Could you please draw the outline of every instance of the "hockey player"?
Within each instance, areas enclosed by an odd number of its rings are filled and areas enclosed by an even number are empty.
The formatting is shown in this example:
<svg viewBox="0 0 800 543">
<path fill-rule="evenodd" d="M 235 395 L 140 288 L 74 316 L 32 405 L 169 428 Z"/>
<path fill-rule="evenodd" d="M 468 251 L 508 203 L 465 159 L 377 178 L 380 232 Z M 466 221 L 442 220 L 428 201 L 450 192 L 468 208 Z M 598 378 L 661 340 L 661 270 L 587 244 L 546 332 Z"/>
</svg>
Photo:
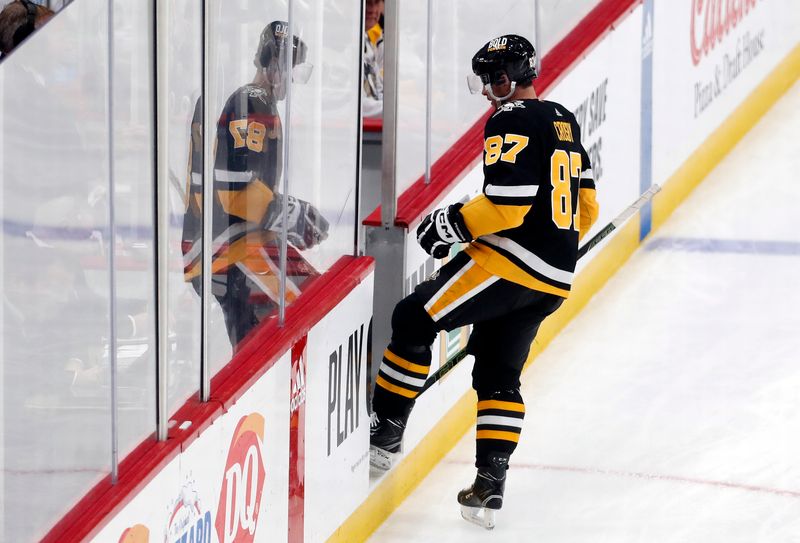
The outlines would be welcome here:
<svg viewBox="0 0 800 543">
<path fill-rule="evenodd" d="M 227 100 L 216 127 L 212 230 L 212 290 L 222 308 L 229 337 L 234 348 L 279 300 L 278 238 L 286 221 L 288 230 L 290 275 L 300 279 L 296 283 L 287 279 L 286 301 L 291 302 L 299 293 L 299 282 L 316 273 L 297 252 L 317 245 L 327 237 L 328 222 L 313 205 L 289 195 L 286 209 L 278 189 L 282 166 L 282 129 L 276 102 L 285 99 L 286 85 L 293 81 L 306 82 L 311 72 L 311 66 L 305 63 L 307 45 L 295 35 L 290 48 L 287 22 L 275 21 L 264 27 L 254 61 L 257 70 L 253 82 L 237 89 Z M 184 277 L 200 292 L 202 241 L 202 134 L 200 104 L 198 100 L 192 124 L 187 206 L 183 227 Z M 286 74 L 287 54 L 292 53 L 292 74 Z M 253 299 L 267 298 L 266 309 L 257 307 Z"/>
<path fill-rule="evenodd" d="M 599 215 L 590 160 L 580 141 L 580 128 L 571 112 L 558 103 L 539 100 L 532 83 L 536 75 L 536 54 L 528 39 L 515 35 L 505 35 L 489 41 L 472 58 L 471 91 L 481 90 L 496 109 L 485 125 L 483 164 L 484 180 L 482 194 L 463 205 L 459 203 L 435 210 L 423 219 L 416 232 L 420 245 L 435 258 L 445 258 L 454 244 L 467 243 L 467 247 L 397 304 L 392 317 L 392 336 L 382 361 L 374 391 L 369 460 L 374 468 L 388 469 L 399 451 L 409 414 L 427 376 L 431 360 L 431 345 L 438 332 L 473 324 L 467 349 L 475 358 L 471 384 L 477 393 L 476 477 L 472 485 L 458 494 L 463 517 L 491 529 L 494 525 L 494 511 L 501 508 L 508 461 L 519 440 L 525 408 L 519 388 L 521 371 L 541 322 L 568 297 L 576 263 L 578 243 Z"/>
</svg>

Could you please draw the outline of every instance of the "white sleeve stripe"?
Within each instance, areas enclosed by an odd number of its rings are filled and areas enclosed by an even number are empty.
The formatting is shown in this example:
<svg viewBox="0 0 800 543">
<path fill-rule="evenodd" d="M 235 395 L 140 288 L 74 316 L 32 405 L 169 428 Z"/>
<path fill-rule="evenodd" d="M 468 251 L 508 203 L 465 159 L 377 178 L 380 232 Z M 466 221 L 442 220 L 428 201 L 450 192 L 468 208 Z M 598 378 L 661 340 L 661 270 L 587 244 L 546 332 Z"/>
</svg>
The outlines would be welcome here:
<svg viewBox="0 0 800 543">
<path fill-rule="evenodd" d="M 532 197 L 537 194 L 539 187 L 538 185 L 526 185 L 506 186 L 502 186 L 487 184 L 484 190 L 485 196 L 510 197 Z"/>
<path fill-rule="evenodd" d="M 580 179 L 593 179 L 593 173 L 592 169 L 583 170 L 581 174 Z"/>
<path fill-rule="evenodd" d="M 246 183 L 251 181 L 253 177 L 253 171 L 234 171 L 218 169 L 215 169 L 215 180 L 222 182 L 235 183 Z"/>
<path fill-rule="evenodd" d="M 191 177 L 192 185 L 201 186 L 202 184 L 202 179 L 203 177 L 201 173 L 192 172 Z"/>
</svg>

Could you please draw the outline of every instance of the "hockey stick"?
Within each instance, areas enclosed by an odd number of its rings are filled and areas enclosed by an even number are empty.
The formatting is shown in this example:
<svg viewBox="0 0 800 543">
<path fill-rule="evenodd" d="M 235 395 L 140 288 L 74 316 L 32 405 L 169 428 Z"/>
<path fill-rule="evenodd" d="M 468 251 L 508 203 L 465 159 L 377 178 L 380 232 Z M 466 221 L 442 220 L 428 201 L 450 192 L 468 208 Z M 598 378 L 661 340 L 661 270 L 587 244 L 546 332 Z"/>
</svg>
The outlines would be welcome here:
<svg viewBox="0 0 800 543">
<path fill-rule="evenodd" d="M 646 191 L 633 203 L 625 209 L 614 219 L 591 238 L 582 246 L 578 249 L 577 258 L 581 258 L 617 228 L 624 223 L 647 203 L 651 200 L 654 195 L 662 189 L 659 185 L 654 184 Z M 467 356 L 467 349 L 465 348 L 459 351 L 449 359 L 430 376 L 427 379 L 419 394 L 423 393 L 433 385 L 444 377 L 447 373 Z"/>
<path fill-rule="evenodd" d="M 647 203 L 657 193 L 662 189 L 658 184 L 654 184 L 646 191 L 632 204 L 624 210 L 614 219 L 578 249 L 577 258 L 579 259 L 617 228 L 624 223 Z"/>
<path fill-rule="evenodd" d="M 184 188 L 176 174 L 170 169 L 169 170 L 168 176 L 170 182 L 175 190 L 178 194 L 183 204 L 184 208 L 186 207 L 188 200 L 188 195 L 184 192 Z"/>
</svg>

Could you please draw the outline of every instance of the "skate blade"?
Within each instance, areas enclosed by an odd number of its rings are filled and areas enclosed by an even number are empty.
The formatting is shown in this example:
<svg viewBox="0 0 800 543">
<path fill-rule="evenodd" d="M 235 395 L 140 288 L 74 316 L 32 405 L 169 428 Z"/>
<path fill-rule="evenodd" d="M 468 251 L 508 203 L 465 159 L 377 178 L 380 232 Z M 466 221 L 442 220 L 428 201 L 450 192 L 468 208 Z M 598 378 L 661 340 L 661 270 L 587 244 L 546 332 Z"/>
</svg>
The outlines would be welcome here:
<svg viewBox="0 0 800 543">
<path fill-rule="evenodd" d="M 488 530 L 494 529 L 495 525 L 495 510 L 482 507 L 472 507 L 464 505 L 461 505 L 461 514 L 464 519 Z"/>
<path fill-rule="evenodd" d="M 375 469 L 385 471 L 391 468 L 397 455 L 396 453 L 391 453 L 385 450 L 370 445 L 370 466 Z"/>
</svg>

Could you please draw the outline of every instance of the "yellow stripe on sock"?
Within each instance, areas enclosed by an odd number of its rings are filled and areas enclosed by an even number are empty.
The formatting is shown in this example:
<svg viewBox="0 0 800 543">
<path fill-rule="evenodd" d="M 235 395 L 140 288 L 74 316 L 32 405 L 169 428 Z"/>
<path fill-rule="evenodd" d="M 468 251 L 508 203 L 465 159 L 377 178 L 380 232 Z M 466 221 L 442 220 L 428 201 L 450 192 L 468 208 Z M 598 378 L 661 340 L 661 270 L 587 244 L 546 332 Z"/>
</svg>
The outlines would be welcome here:
<svg viewBox="0 0 800 543">
<path fill-rule="evenodd" d="M 477 406 L 478 411 L 489 409 L 498 409 L 523 413 L 526 411 L 523 403 L 495 400 L 484 400 L 482 401 L 478 401 Z"/>
<path fill-rule="evenodd" d="M 421 374 L 427 375 L 430 367 L 414 363 L 404 359 L 394 353 L 387 348 L 384 352 L 383 356 L 390 361 L 399 366 L 411 372 Z"/>
<path fill-rule="evenodd" d="M 491 430 L 478 430 L 477 432 L 476 439 L 490 439 L 510 441 L 518 443 L 520 434 L 512 432 L 505 431 Z"/>
<path fill-rule="evenodd" d="M 376 379 L 376 384 L 389 391 L 411 399 L 415 398 L 417 396 L 417 392 L 409 390 L 399 386 L 393 384 L 387 381 L 379 375 L 378 375 Z"/>
</svg>

